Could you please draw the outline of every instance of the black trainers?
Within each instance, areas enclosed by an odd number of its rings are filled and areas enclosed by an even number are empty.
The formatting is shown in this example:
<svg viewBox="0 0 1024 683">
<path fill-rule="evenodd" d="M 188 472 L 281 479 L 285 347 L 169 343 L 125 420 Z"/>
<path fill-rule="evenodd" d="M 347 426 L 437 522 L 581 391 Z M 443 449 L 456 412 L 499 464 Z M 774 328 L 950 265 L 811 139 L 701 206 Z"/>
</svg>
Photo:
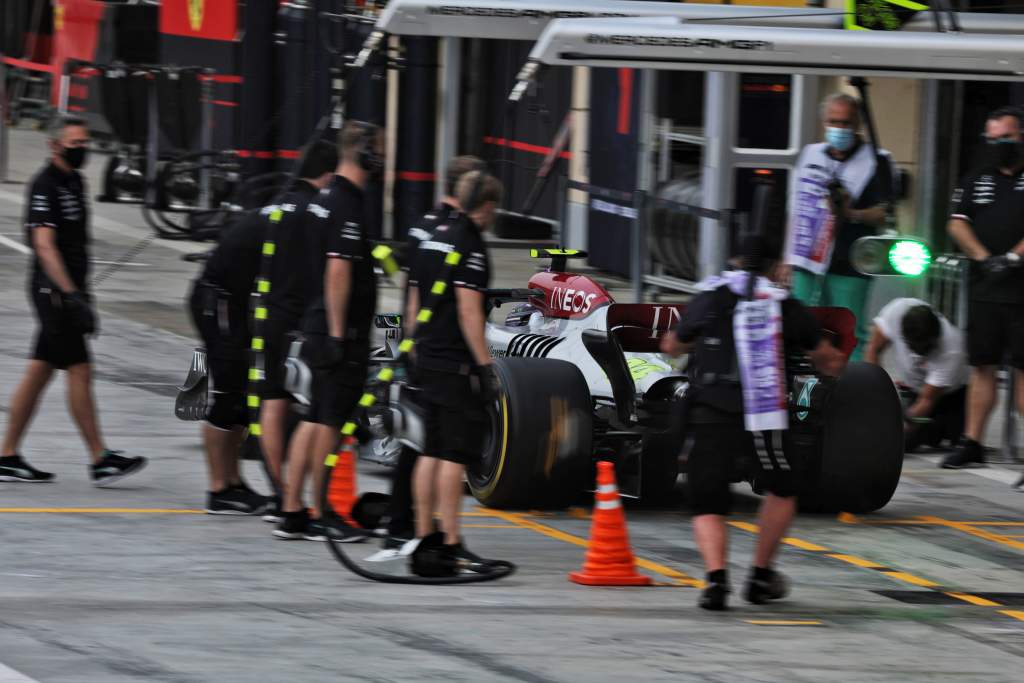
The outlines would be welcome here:
<svg viewBox="0 0 1024 683">
<path fill-rule="evenodd" d="M 789 587 L 788 582 L 783 574 L 777 571 L 770 569 L 760 571 L 755 569 L 748 580 L 745 591 L 744 597 L 749 603 L 760 605 L 772 600 L 776 600 L 786 597 L 789 593 Z"/>
<path fill-rule="evenodd" d="M 308 541 L 327 542 L 327 534 L 331 531 L 320 519 L 310 519 L 307 525 L 306 530 L 302 536 L 303 539 Z"/>
<path fill-rule="evenodd" d="M 205 510 L 206 514 L 223 515 L 256 515 L 262 513 L 271 503 L 269 498 L 256 493 L 250 489 L 239 487 L 230 487 L 218 492 L 207 492 L 207 504 Z"/>
<path fill-rule="evenodd" d="M 101 487 L 110 485 L 122 479 L 143 469 L 147 463 L 147 459 L 141 456 L 129 457 L 122 456 L 120 451 L 107 450 L 99 462 L 89 467 L 94 486 Z"/>
<path fill-rule="evenodd" d="M 727 583 L 710 582 L 705 587 L 700 596 L 698 603 L 699 607 L 706 610 L 715 611 L 723 611 L 728 609 L 727 600 L 731 590 Z"/>
<path fill-rule="evenodd" d="M 981 467 L 985 466 L 985 460 L 984 449 L 980 443 L 964 436 L 956 449 L 942 461 L 940 467 L 946 469 L 955 469 Z"/>
<path fill-rule="evenodd" d="M 0 482 L 47 483 L 55 480 L 55 474 L 38 470 L 31 466 L 18 454 L 0 457 Z"/>
<path fill-rule="evenodd" d="M 280 509 L 280 498 L 277 496 L 269 496 L 269 502 L 261 518 L 265 522 L 279 524 L 284 521 L 284 516 Z"/>
<path fill-rule="evenodd" d="M 280 512 L 281 521 L 272 533 L 276 537 L 285 540 L 294 540 L 303 539 L 307 533 L 310 522 L 308 510 L 304 508 L 300 510 L 292 512 Z"/>
</svg>

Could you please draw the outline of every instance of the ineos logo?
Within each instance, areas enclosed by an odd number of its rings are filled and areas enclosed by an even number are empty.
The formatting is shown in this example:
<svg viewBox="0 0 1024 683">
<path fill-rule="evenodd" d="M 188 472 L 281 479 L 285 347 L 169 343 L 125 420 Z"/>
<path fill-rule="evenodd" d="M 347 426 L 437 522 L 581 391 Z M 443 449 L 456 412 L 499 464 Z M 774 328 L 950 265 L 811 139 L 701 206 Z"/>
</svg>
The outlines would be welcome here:
<svg viewBox="0 0 1024 683">
<path fill-rule="evenodd" d="M 658 337 L 660 332 L 666 331 L 672 329 L 674 322 L 679 320 L 681 316 L 680 312 L 675 306 L 654 306 L 654 312 L 650 338 L 654 339 Z M 667 310 L 666 319 L 663 325 L 661 324 L 662 320 L 662 309 Z"/>
<path fill-rule="evenodd" d="M 584 313 L 589 312 L 593 302 L 597 295 L 592 293 L 588 294 L 581 290 L 560 288 L 556 287 L 552 292 L 550 304 L 552 308 L 573 313 Z"/>
</svg>

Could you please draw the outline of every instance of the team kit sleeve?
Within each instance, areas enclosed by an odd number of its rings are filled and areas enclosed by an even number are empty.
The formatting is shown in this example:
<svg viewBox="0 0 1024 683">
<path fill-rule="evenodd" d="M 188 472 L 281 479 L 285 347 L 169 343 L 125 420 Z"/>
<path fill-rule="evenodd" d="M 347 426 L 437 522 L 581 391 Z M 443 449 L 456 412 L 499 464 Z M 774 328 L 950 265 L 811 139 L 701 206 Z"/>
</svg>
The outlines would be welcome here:
<svg viewBox="0 0 1024 683">
<path fill-rule="evenodd" d="M 356 216 L 338 213 L 338 219 L 331 222 L 330 231 L 328 237 L 326 254 L 328 258 L 337 258 L 354 261 L 363 260 L 365 248 L 361 223 Z"/>
<path fill-rule="evenodd" d="M 487 289 L 490 277 L 490 270 L 489 257 L 481 240 L 473 240 L 454 272 L 453 283 L 456 287 L 461 287 L 477 291 L 482 291 Z"/>
<path fill-rule="evenodd" d="M 57 215 L 58 205 L 53 195 L 53 188 L 40 177 L 32 185 L 29 195 L 29 209 L 26 222 L 28 228 L 44 227 L 57 228 L 58 217 Z"/>
<path fill-rule="evenodd" d="M 716 297 L 714 291 L 705 291 L 697 295 L 686 307 L 680 319 L 675 332 L 678 339 L 684 343 L 692 342 L 702 334 L 706 325 L 708 315 L 713 311 Z"/>
<path fill-rule="evenodd" d="M 891 340 L 896 338 L 897 330 L 900 329 L 902 318 L 908 308 L 906 299 L 901 298 L 891 301 L 883 307 L 873 321 L 880 331 L 887 339 Z"/>
<path fill-rule="evenodd" d="M 972 179 L 968 177 L 961 180 L 960 184 L 954 189 L 951 200 L 950 218 L 961 219 L 973 223 L 974 219 L 974 212 L 972 203 L 968 194 L 967 188 L 972 186 Z"/>
</svg>

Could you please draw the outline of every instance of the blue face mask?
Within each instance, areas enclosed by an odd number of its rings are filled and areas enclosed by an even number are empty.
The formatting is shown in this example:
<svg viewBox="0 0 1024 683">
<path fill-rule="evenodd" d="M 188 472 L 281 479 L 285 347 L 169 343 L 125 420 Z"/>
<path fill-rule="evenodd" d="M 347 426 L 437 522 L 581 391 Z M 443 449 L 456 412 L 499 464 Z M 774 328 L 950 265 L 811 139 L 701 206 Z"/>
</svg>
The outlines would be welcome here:
<svg viewBox="0 0 1024 683">
<path fill-rule="evenodd" d="M 855 142 L 855 134 L 854 129 L 838 127 L 826 127 L 825 132 L 825 140 L 829 147 L 840 152 L 845 152 L 851 149 Z"/>
</svg>

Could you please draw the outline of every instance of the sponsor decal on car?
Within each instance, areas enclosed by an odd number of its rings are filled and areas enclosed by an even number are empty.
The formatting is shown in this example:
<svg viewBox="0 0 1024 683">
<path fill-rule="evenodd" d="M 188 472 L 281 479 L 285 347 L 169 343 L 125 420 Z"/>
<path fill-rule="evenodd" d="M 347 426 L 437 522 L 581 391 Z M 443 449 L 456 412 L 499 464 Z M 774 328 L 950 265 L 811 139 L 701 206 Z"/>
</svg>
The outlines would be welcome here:
<svg viewBox="0 0 1024 683">
<path fill-rule="evenodd" d="M 572 313 L 585 313 L 589 312 L 593 303 L 597 296 L 597 293 L 590 293 L 577 289 L 556 287 L 552 289 L 550 301 L 550 306 L 554 309 Z"/>
</svg>

